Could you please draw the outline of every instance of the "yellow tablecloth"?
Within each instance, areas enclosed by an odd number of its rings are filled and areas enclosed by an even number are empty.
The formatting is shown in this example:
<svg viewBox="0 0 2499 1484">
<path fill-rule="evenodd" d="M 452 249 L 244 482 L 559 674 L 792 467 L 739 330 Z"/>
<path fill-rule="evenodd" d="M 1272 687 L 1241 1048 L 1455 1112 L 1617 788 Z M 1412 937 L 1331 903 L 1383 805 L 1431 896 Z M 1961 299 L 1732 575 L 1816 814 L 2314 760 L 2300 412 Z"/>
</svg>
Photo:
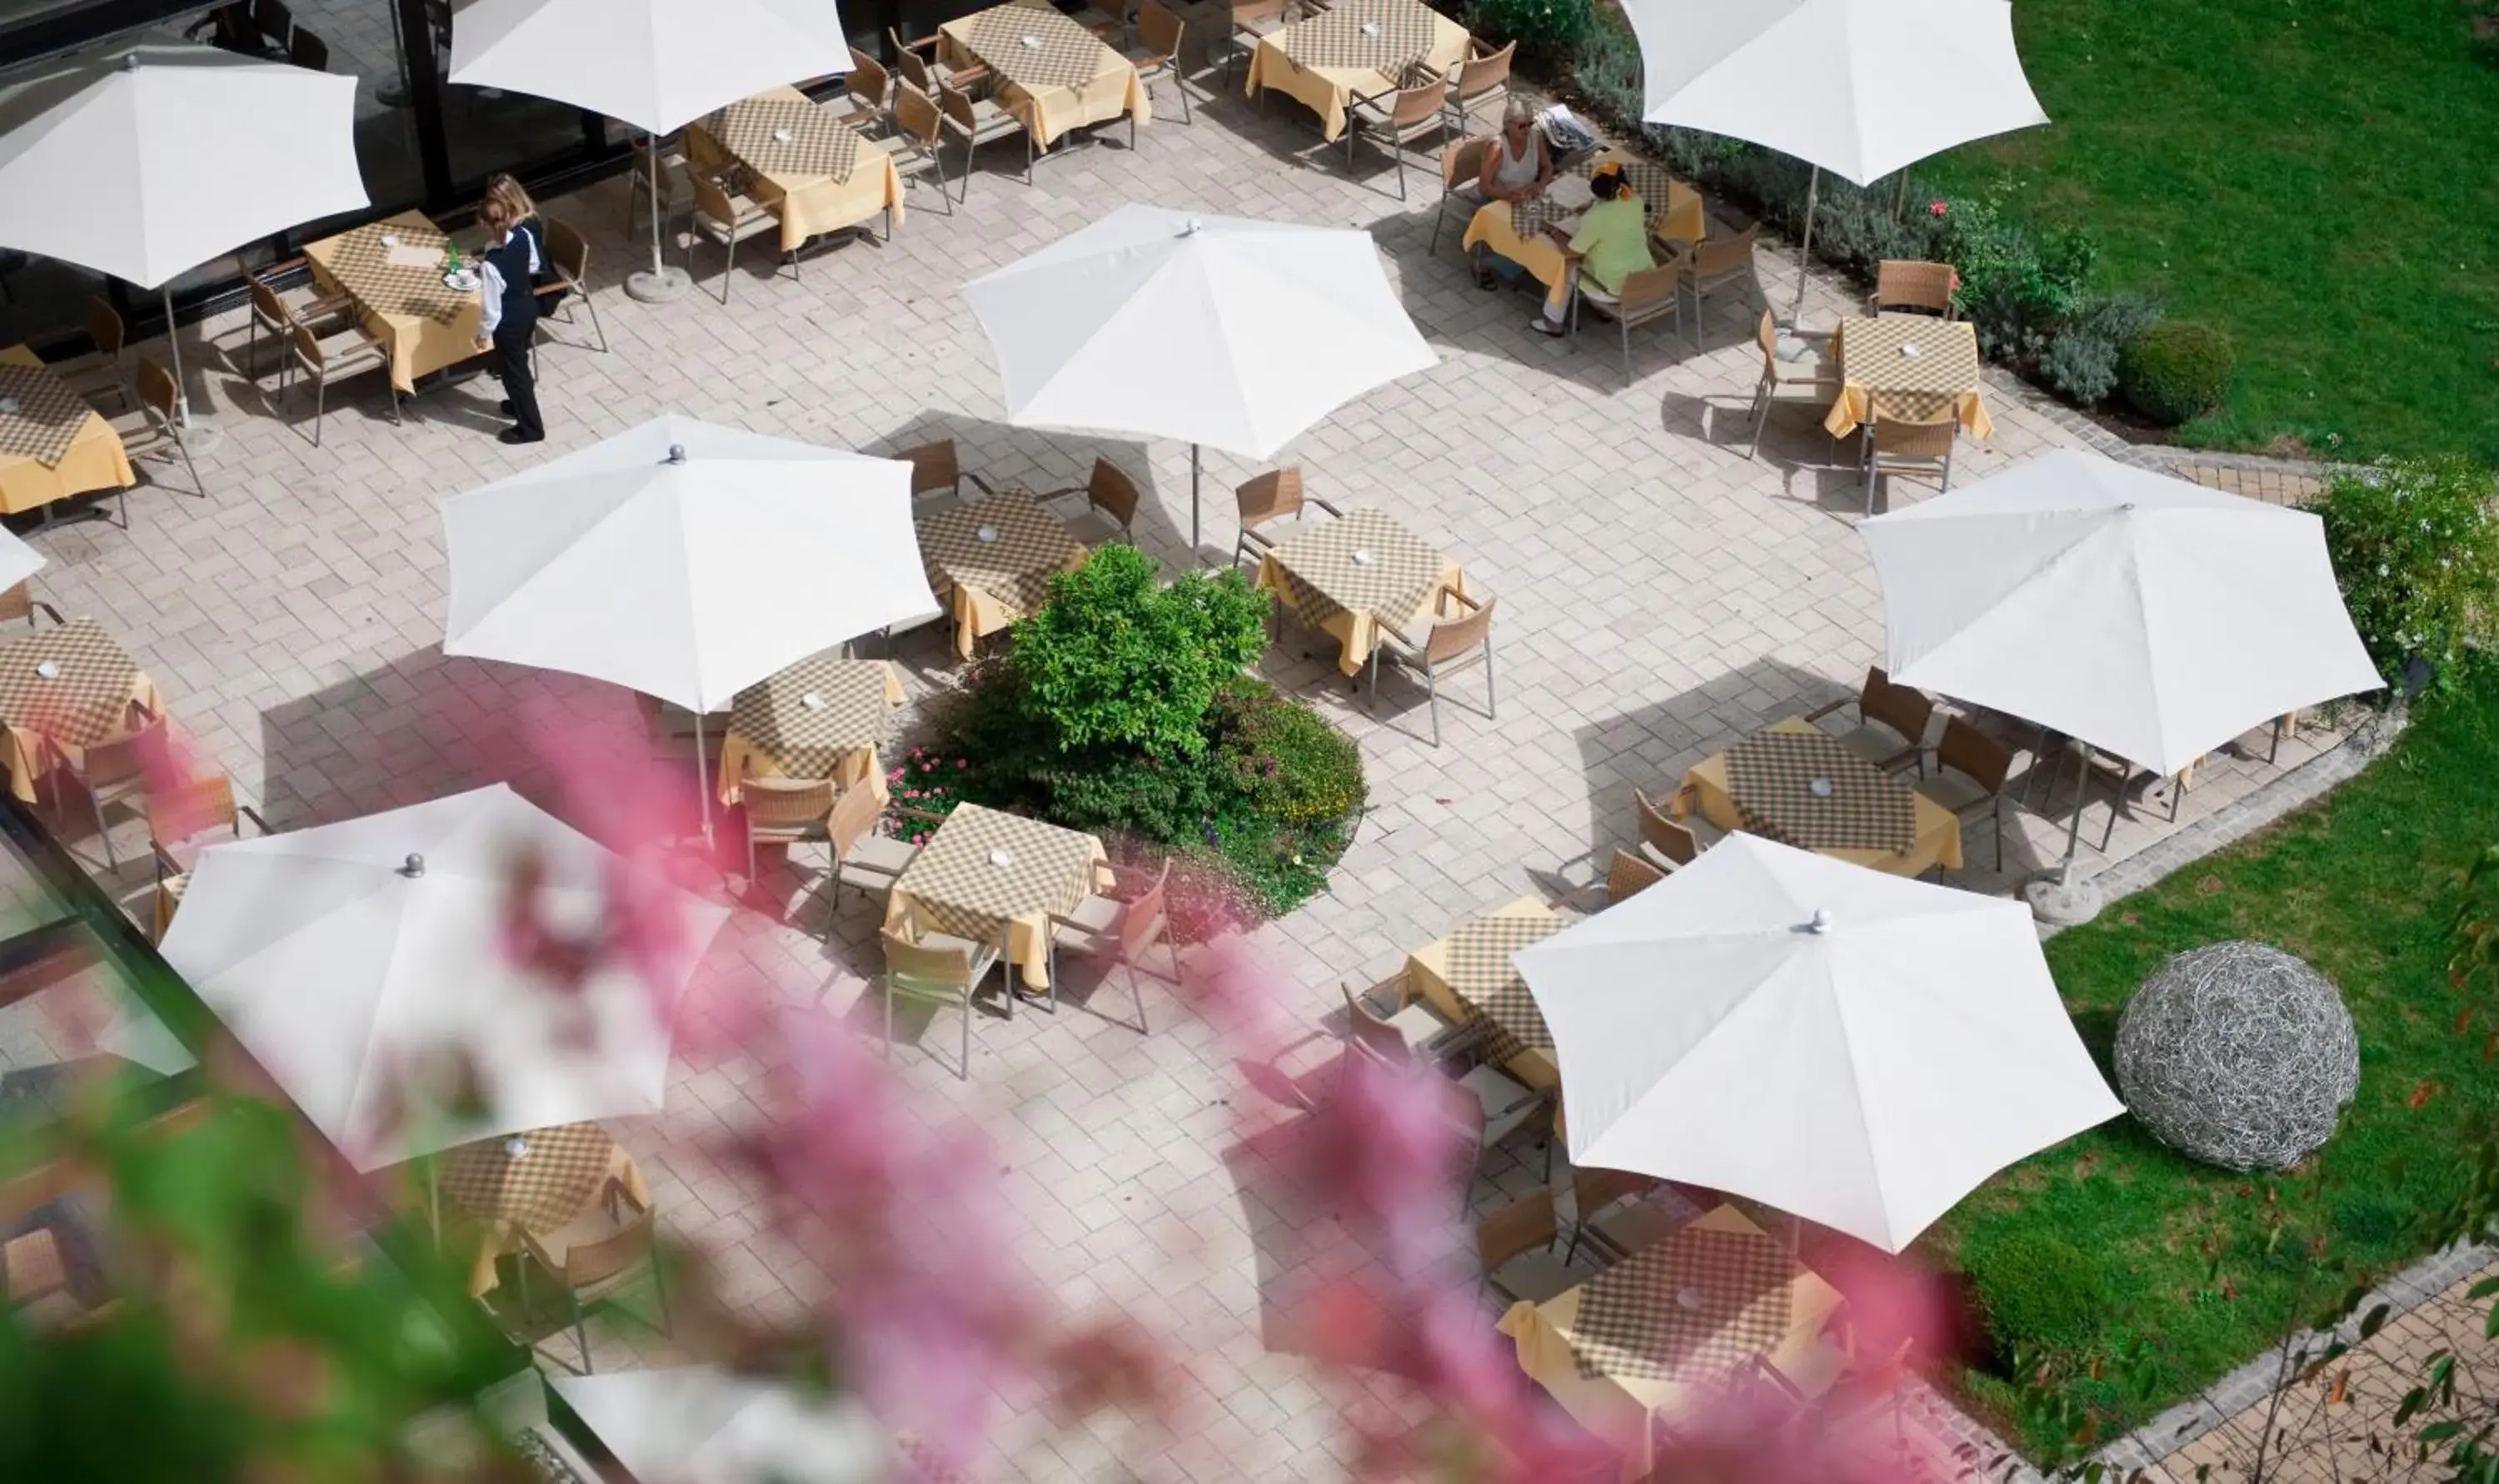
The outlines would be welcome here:
<svg viewBox="0 0 2499 1484">
<path fill-rule="evenodd" d="M 781 250 L 793 251 L 813 236 L 853 228 L 868 221 L 881 210 L 887 213 L 889 232 L 900 229 L 904 216 L 904 185 L 892 156 L 864 143 L 860 149 L 848 179 L 837 181 L 828 175 L 776 175 L 748 168 L 750 198 L 771 210 L 781 222 Z M 698 122 L 688 126 L 684 135 L 688 157 L 696 166 L 716 171 L 736 160 Z M 798 89 L 784 86 L 757 96 L 812 105 Z"/>
<path fill-rule="evenodd" d="M 1477 1014 L 1449 985 L 1447 938 L 1444 938 L 1410 952 L 1404 969 L 1408 990 L 1425 1001 L 1454 1023 L 1465 1023 Z M 1558 1065 L 1551 1049 L 1528 1048 L 1505 1061 L 1503 1068 L 1531 1089 L 1542 1091 L 1559 1087 Z M 1509 903 L 1488 916 L 1554 919 L 1555 914 L 1540 899 L 1529 895 Z"/>
<path fill-rule="evenodd" d="M 1548 288 L 1547 301 L 1559 305 L 1569 264 L 1558 242 L 1542 230 L 1523 240 L 1515 230 L 1511 205 L 1494 200 L 1477 209 L 1461 242 L 1467 249 L 1479 245 L 1521 266 Z M 1698 241 L 1705 234 L 1704 206 L 1699 193 L 1680 181 L 1669 181 L 1665 205 L 1649 202 L 1653 238 L 1687 243 Z M 1631 157 L 1610 148 L 1590 165 Z M 1555 186 L 1572 177 L 1584 181 L 1584 171 L 1556 178 Z"/>
<path fill-rule="evenodd" d="M 471 1223 L 477 1249 L 471 1263 L 470 1289 L 471 1297 L 481 1297 L 499 1287 L 498 1260 L 501 1256 L 522 1250 L 522 1224 L 508 1216 L 446 1210 L 443 1214 Z M 598 1204 L 610 1178 L 616 1180 L 635 1203 L 648 1210 L 652 1200 L 647 1182 L 633 1158 L 619 1145 L 609 1152 L 606 1170 L 594 1187 L 589 1200 L 568 1219 L 542 1231 L 531 1231 L 531 1236 L 543 1237 L 589 1213 Z"/>
<path fill-rule="evenodd" d="M 1577 1422 L 1621 1453 L 1623 1484 L 1646 1477 L 1653 1468 L 1652 1421 L 1670 1426 L 1713 1398 L 1711 1382 L 1581 1373 L 1573 1339 L 1586 1286 L 1581 1284 L 1540 1306 L 1522 1301 L 1511 1306 L 1499 1322 L 1500 1332 L 1513 1339 L 1520 1368 Z M 1837 1289 L 1800 1266 L 1790 1281 L 1786 1337 L 1759 1356 L 1808 1395 L 1827 1389 L 1837 1373 L 1825 1354 L 1833 1348 L 1822 1333 L 1842 1301 Z M 1732 1206 L 1721 1205 L 1694 1221 L 1697 1229 L 1756 1235 L 1762 1230 Z"/>
<path fill-rule="evenodd" d="M 1320 118 L 1323 139 L 1333 142 L 1342 136 L 1352 98 L 1395 93 L 1399 81 L 1376 67 L 1303 66 L 1287 53 L 1289 26 L 1260 39 L 1247 69 L 1246 95 L 1254 97 L 1264 88 L 1278 89 L 1312 109 Z M 1433 41 L 1421 59 L 1424 65 L 1445 73 L 1467 57 L 1469 34 L 1463 26 L 1434 11 Z"/>
<path fill-rule="evenodd" d="M 1966 321 L 1939 321 L 1924 315 L 1894 314 L 1845 318 L 1836 327 L 1833 352 L 1839 365 L 1844 386 L 1826 419 L 1826 428 L 1834 438 L 1847 436 L 1867 419 L 1877 396 L 1895 409 L 1887 415 L 1938 418 L 1947 403 L 1957 410 L 1963 432 L 1983 440 L 1994 432 L 1980 388 L 1981 361 L 1974 325 Z M 1903 337 L 1913 338 L 1921 354 L 1912 358 L 1901 354 L 1899 347 Z M 1851 329 L 1859 330 L 1857 359 L 1851 360 Z"/>
<path fill-rule="evenodd" d="M 1350 511 L 1337 521 L 1314 523 L 1264 553 L 1254 584 L 1279 592 L 1302 619 L 1341 642 L 1340 672 L 1358 677 L 1379 640 L 1379 626 L 1384 620 L 1416 643 L 1438 610 L 1443 590 L 1464 595 L 1463 571 L 1457 561 L 1435 551 L 1379 512 L 1364 508 Z M 1427 564 L 1412 590 L 1419 597 L 1411 611 L 1390 614 L 1366 604 L 1347 605 L 1337 601 L 1326 592 L 1326 582 L 1304 580 L 1314 575 L 1296 570 L 1297 562 L 1316 565 L 1320 559 L 1344 555 L 1356 546 L 1373 553 L 1383 567 L 1418 562 Z"/>
<path fill-rule="evenodd" d="M 123 489 L 138 482 L 120 438 L 102 415 L 92 413 L 57 465 L 49 467 L 30 457 L 0 455 L 0 512 L 16 513 L 90 491 Z M 23 366 L 42 366 L 42 359 L 23 344 L 0 348 L 0 362 Z"/>
<path fill-rule="evenodd" d="M 1069 129 L 1130 115 L 1141 125 L 1152 120 L 1151 97 L 1133 63 L 1107 46 L 1093 42 L 1098 54 L 1092 78 L 1080 85 L 1028 87 L 1006 77 L 1015 64 L 1011 56 L 1003 68 L 998 57 L 982 54 L 971 40 L 982 16 L 1023 9 L 1046 10 L 1072 27 L 1075 23 L 1044 0 L 1020 0 L 1019 4 L 1001 6 L 945 22 L 940 28 L 939 59 L 950 66 L 985 65 L 996 76 L 991 98 L 1017 115 L 1044 150 Z"/>
<path fill-rule="evenodd" d="M 1049 984 L 1049 915 L 1072 912 L 1087 895 L 1115 886 L 1099 838 L 1035 820 L 963 803 L 932 834 L 892 887 L 885 926 L 947 934 L 984 944 L 997 943 L 1003 925 L 1008 960 L 1020 966 L 1026 984 L 1038 991 Z"/>
<path fill-rule="evenodd" d="M 305 256 L 317 285 L 327 294 L 344 294 L 356 301 L 364 328 L 390 347 L 390 373 L 394 386 L 403 393 L 413 393 L 416 379 L 482 354 L 476 345 L 482 306 L 477 292 L 465 293 L 460 308 L 446 320 L 374 305 L 357 292 L 356 286 L 340 277 L 333 265 L 340 247 L 351 233 L 306 244 Z M 392 230 L 413 242 L 435 242 L 445 235 L 420 211 L 410 210 L 368 226 Z"/>
<path fill-rule="evenodd" d="M 1960 870 L 1964 860 L 1961 823 L 1953 813 L 1922 794 L 1915 794 L 1915 843 L 1906 854 L 1837 849 L 1816 852 L 1889 874 L 1915 876 L 1938 866 L 1946 870 Z M 1741 822 L 1731 792 L 1725 753 L 1704 758 L 1687 770 L 1682 783 L 1693 792 L 1696 811 L 1713 824 L 1730 831 L 1741 828 Z M 1772 724 L 1769 730 L 1805 733 L 1819 730 L 1811 722 L 1794 716 Z"/>
<path fill-rule="evenodd" d="M 716 790 L 723 805 L 735 805 L 743 795 L 739 785 L 748 777 L 786 777 L 787 761 L 732 726 L 723 734 L 717 772 Z M 828 775 L 844 790 L 864 784 L 884 799 L 889 792 L 876 746 L 871 745 L 842 753 Z M 879 663 L 884 673 L 885 696 L 888 707 L 901 707 L 906 696 L 892 662 L 862 661 Z"/>
<path fill-rule="evenodd" d="M 9 689 L 14 695 L 35 685 L 33 665 L 48 658 L 65 667 L 57 680 L 46 683 L 78 699 L 67 711 L 30 694 L 0 704 L 0 760 L 5 760 L 12 793 L 22 802 L 34 803 L 37 784 L 56 761 L 76 765 L 87 747 L 125 731 L 126 700 L 140 703 L 160 716 L 165 712 L 156 683 L 93 620 L 78 619 L 67 626 L 35 630 L 0 647 L 0 663 L 25 665 L 27 673 Z"/>
</svg>

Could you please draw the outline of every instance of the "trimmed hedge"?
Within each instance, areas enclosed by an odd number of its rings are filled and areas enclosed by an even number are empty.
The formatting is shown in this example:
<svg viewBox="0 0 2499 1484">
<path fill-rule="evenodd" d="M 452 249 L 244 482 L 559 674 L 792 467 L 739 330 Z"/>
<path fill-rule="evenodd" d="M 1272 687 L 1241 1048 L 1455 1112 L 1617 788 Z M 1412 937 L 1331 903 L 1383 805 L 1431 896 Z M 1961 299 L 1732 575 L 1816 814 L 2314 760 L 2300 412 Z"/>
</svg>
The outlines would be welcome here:
<svg viewBox="0 0 2499 1484">
<path fill-rule="evenodd" d="M 2105 1278 L 2096 1263 L 2070 1242 L 2043 1231 L 2016 1231 L 1963 1256 L 1972 1289 L 1987 1321 L 1996 1359 L 2009 1375 L 2019 1361 L 2042 1355 L 2070 1356 L 2089 1347 L 2100 1333 L 2111 1299 Z"/>
<path fill-rule="evenodd" d="M 2229 337 L 2215 327 L 2185 320 L 2167 320 L 2146 327 L 2127 347 L 2120 367 L 2121 382 L 2127 403 L 2143 415 L 2165 427 L 2174 427 L 2213 410 L 2226 399 L 2235 352 Z"/>
</svg>

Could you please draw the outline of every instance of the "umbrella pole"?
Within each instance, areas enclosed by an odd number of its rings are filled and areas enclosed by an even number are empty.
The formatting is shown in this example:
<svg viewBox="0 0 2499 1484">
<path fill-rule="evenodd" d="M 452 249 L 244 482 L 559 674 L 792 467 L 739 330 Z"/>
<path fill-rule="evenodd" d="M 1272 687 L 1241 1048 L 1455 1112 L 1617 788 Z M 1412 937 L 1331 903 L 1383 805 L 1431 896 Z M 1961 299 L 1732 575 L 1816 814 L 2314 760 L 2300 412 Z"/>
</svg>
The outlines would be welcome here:
<svg viewBox="0 0 2499 1484">
<path fill-rule="evenodd" d="M 1815 165 L 1810 181 L 1800 254 L 1799 279 L 1795 303 L 1791 316 L 1791 328 L 1801 328 L 1801 317 L 1809 268 L 1809 258 L 1813 225 L 1818 203 L 1819 166 Z"/>
<path fill-rule="evenodd" d="M 169 279 L 160 289 L 166 323 L 166 331 L 174 376 L 177 387 L 179 422 L 186 429 L 192 425 L 192 419 L 178 335 Z"/>
<path fill-rule="evenodd" d="M 1191 541 L 1192 552 L 1200 564 L 1204 565 L 1204 554 L 1199 548 L 1200 525 L 1199 484 L 1200 480 L 1201 459 L 1200 445 L 1191 443 L 1191 480 L 1192 515 Z"/>
<path fill-rule="evenodd" d="M 709 782 L 705 767 L 703 714 L 698 708 L 696 712 L 695 737 L 697 745 L 695 751 L 695 769 L 698 781 L 698 793 L 704 840 L 707 846 L 713 842 L 714 834 L 711 813 L 709 806 Z"/>
<path fill-rule="evenodd" d="M 2080 744 L 2076 754 L 2078 761 L 2077 795 L 2069 823 L 2068 845 L 2061 867 L 2059 880 L 2061 885 L 2069 884 L 2072 865 L 2078 849 L 2079 830 L 2088 791 L 2089 767 L 2092 755 L 2089 744 Z"/>
<path fill-rule="evenodd" d="M 683 269 L 666 266 L 663 256 L 659 192 L 661 164 L 657 149 L 657 131 L 646 131 L 646 146 L 652 185 L 650 200 L 652 261 L 649 270 L 629 274 L 626 284 L 628 295 L 638 302 L 659 303 L 671 301 L 684 295 L 692 286 L 691 277 Z"/>
</svg>

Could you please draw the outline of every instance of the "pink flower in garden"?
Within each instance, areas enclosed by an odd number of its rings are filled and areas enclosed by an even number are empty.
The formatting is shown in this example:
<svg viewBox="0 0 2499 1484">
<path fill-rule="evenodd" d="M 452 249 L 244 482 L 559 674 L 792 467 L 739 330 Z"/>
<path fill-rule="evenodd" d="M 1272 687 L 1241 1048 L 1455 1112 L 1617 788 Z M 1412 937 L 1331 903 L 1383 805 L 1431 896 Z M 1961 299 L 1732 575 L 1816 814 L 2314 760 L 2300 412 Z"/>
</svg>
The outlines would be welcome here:
<svg viewBox="0 0 2499 1484">
<path fill-rule="evenodd" d="M 1929 209 L 1931 214 L 1936 217 L 1942 217 L 1948 214 L 1948 203 L 1941 198 L 1931 201 Z"/>
</svg>

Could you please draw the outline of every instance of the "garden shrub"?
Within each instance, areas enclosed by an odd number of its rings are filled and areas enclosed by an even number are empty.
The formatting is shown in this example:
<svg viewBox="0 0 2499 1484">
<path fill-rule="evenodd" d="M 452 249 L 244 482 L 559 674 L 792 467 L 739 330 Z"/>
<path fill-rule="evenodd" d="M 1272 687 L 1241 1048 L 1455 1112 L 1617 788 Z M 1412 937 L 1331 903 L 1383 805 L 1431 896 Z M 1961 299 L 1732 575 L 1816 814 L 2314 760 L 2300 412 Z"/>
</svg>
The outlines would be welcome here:
<svg viewBox="0 0 2499 1484">
<path fill-rule="evenodd" d="M 1106 744 L 1134 748 L 1152 756 L 1195 755 L 1204 748 L 1203 724 L 1221 682 L 1254 662 L 1264 647 L 1268 596 L 1251 588 L 1236 568 L 1214 574 L 1189 574 L 1162 587 L 1152 560 L 1132 546 L 1107 544 L 1076 570 L 1052 577 L 1048 603 L 1012 630 L 1015 671 L 1028 694 L 1027 713 L 1047 726 L 1060 752 Z"/>
<path fill-rule="evenodd" d="M 2090 1347 L 2099 1334 L 2110 1302 L 2106 1281 L 2097 1264 L 2070 1242 L 2044 1231 L 2017 1230 L 1962 1255 L 1973 1292 L 1986 1317 L 1997 1361 L 2009 1373 L 2019 1353 L 2071 1357 Z"/>
<path fill-rule="evenodd" d="M 2216 328 L 2192 321 L 2165 320 L 2145 329 L 2128 347 L 2121 366 L 2121 384 L 2127 403 L 2141 414 L 2163 426 L 2178 426 L 2217 408 L 2226 398 L 2235 356 L 2228 335 Z"/>
<path fill-rule="evenodd" d="M 2157 306 L 2140 296 L 2119 295 L 2093 298 L 2052 336 L 2036 366 L 2041 378 L 2054 390 L 2078 404 L 2089 406 L 2102 402 L 2117 388 L 2124 352 L 2138 335 L 2160 316 Z"/>
<path fill-rule="evenodd" d="M 1520 59 L 1534 63 L 1569 65 L 1577 59 L 1600 24 L 1594 0 L 1472 0 L 1467 9 L 1469 30 L 1497 44 L 1516 41 Z"/>
<path fill-rule="evenodd" d="M 2499 514 L 2494 514 L 2492 475 L 2467 459 L 2392 462 L 2335 477 L 2315 508 L 2323 521 L 2327 547 L 2344 602 L 2364 643 L 2390 685 L 2401 685 L 2410 661 L 2420 659 L 2446 685 L 2456 677 L 2469 651 L 2499 645 Z"/>
</svg>

